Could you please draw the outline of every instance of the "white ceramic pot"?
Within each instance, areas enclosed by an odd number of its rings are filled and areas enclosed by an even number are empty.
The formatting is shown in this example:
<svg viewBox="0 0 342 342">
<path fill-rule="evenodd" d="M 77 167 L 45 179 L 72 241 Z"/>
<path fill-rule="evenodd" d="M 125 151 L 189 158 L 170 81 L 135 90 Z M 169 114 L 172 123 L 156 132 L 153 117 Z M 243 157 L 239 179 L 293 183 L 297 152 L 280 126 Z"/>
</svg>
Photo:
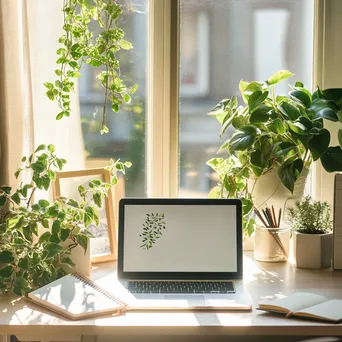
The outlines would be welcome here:
<svg viewBox="0 0 342 342">
<path fill-rule="evenodd" d="M 333 234 L 332 232 L 325 234 L 305 234 L 297 232 L 294 232 L 293 237 L 293 249 L 297 268 L 305 268 L 316 269 L 331 267 Z"/>
<path fill-rule="evenodd" d="M 303 197 L 306 180 L 309 172 L 309 168 L 304 168 L 301 174 L 297 180 L 295 184 L 293 195 L 282 183 L 278 175 L 278 170 L 274 169 L 262 176 L 258 178 L 255 183 L 255 179 L 251 178 L 248 183 L 249 192 L 253 190 L 252 195 L 254 203 L 256 207 L 261 207 L 266 205 L 273 205 L 277 213 L 281 207 L 283 214 L 286 207 L 293 205 L 296 200 Z"/>
</svg>

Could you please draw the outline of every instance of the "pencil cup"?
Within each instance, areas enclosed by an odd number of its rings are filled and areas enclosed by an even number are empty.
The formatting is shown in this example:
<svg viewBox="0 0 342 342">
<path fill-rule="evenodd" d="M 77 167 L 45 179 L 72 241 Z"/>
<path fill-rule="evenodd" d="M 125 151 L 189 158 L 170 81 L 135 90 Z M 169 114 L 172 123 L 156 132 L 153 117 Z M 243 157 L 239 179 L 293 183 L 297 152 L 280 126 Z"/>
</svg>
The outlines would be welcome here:
<svg viewBox="0 0 342 342">
<path fill-rule="evenodd" d="M 290 228 L 268 228 L 257 226 L 255 228 L 254 253 L 254 257 L 257 261 L 268 262 L 282 262 L 287 261 L 289 253 Z"/>
</svg>

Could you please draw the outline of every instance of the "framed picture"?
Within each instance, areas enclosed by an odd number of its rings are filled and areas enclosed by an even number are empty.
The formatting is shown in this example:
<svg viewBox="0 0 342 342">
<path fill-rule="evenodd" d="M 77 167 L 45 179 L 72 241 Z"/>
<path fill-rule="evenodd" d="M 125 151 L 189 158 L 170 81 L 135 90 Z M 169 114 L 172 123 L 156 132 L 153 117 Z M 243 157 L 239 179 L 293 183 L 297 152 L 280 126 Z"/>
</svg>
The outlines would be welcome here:
<svg viewBox="0 0 342 342">
<path fill-rule="evenodd" d="M 98 209 L 100 220 L 99 227 L 92 224 L 87 227 L 94 237 L 90 239 L 89 245 L 91 261 L 93 263 L 103 262 L 116 260 L 117 256 L 117 242 L 114 216 L 112 191 L 109 190 L 108 195 L 103 202 L 103 207 Z M 97 169 L 93 169 L 74 171 L 64 171 L 56 173 L 56 179 L 54 187 L 54 197 L 56 198 L 61 196 L 75 199 L 79 202 L 80 198 L 78 191 L 78 186 L 81 185 L 88 189 L 89 187 L 88 183 L 93 179 L 97 179 L 105 182 L 110 183 L 110 172 L 101 167 Z M 90 204 L 92 204 L 92 199 L 90 199 Z"/>
</svg>

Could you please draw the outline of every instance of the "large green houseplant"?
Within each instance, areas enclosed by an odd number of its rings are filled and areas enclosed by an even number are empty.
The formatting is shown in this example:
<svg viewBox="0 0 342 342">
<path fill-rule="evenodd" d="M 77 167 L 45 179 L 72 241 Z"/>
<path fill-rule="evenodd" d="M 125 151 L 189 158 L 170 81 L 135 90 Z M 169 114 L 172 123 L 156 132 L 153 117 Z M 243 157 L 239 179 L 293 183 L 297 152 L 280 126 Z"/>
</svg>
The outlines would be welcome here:
<svg viewBox="0 0 342 342">
<path fill-rule="evenodd" d="M 37 189 L 48 191 L 57 171 L 62 170 L 66 160 L 57 157 L 54 152 L 55 148 L 51 145 L 40 145 L 31 156 L 22 158 L 23 166 L 14 174 L 18 178 L 22 172 L 30 172 L 32 177 L 30 183 L 21 183 L 17 190 L 3 184 L 0 188 L 0 292 L 10 292 L 20 295 L 25 295 L 32 290 L 48 283 L 63 275 L 67 266 L 73 267 L 74 263 L 70 256 L 71 250 L 79 245 L 87 250 L 89 233 L 86 228 L 91 224 L 99 225 L 99 217 L 97 208 L 101 206 L 103 198 L 117 182 L 116 172 L 125 173 L 125 168 L 130 167 L 130 162 L 113 161 L 109 167 L 112 176 L 110 184 L 96 179 L 89 182 L 89 190 L 79 185 L 80 202 L 70 198 L 59 198 L 52 203 L 45 200 L 34 201 L 34 195 Z M 104 91 L 101 134 L 109 132 L 106 123 L 108 103 L 114 112 L 118 111 L 122 103 L 129 103 L 137 85 L 128 88 L 124 84 L 117 53 L 120 49 L 127 50 L 131 49 L 133 45 L 124 39 L 124 32 L 118 25 L 118 20 L 123 11 L 117 2 L 109 0 L 63 0 L 63 27 L 64 33 L 59 40 L 61 46 L 57 51 L 57 63 L 60 67 L 55 70 L 57 81 L 43 83 L 47 89 L 46 95 L 53 101 L 57 101 L 60 111 L 57 115 L 56 120 L 71 116 L 70 94 L 75 88 L 75 79 L 81 76 L 81 69 L 83 64 L 99 69 L 97 79 Z M 38 227 L 46 231 L 39 235 Z M 89 197 L 96 204 L 90 204 Z"/>
<path fill-rule="evenodd" d="M 342 122 L 342 89 L 329 89 L 321 91 L 318 87 L 312 94 L 300 81 L 290 86 L 290 91 L 287 96 L 275 96 L 275 85 L 294 74 L 286 70 L 282 70 L 273 75 L 266 81 L 256 81 L 250 82 L 240 81 L 239 88 L 244 105 L 239 105 L 237 97 L 222 100 L 209 114 L 215 116 L 221 125 L 220 137 L 224 134 L 229 127 L 234 127 L 235 133 L 223 143 L 219 150 L 228 152 L 228 158 L 213 158 L 207 162 L 219 176 L 218 185 L 210 191 L 209 197 L 232 197 L 241 198 L 243 203 L 243 221 L 245 232 L 250 235 L 254 228 L 254 219 L 252 214 L 253 204 L 253 191 L 255 183 L 262 176 L 276 168 L 281 182 L 290 192 L 294 192 L 294 186 L 298 178 L 305 167 L 309 167 L 312 162 L 320 159 L 324 168 L 329 172 L 342 171 L 342 151 L 341 146 L 330 146 L 330 133 L 324 126 L 324 119 L 336 122 Z M 249 177 L 255 179 L 253 187 L 248 186 Z M 342 129 L 337 135 L 342 146 Z"/>
<path fill-rule="evenodd" d="M 103 199 L 117 182 L 116 172 L 124 172 L 129 163 L 113 162 L 108 168 L 111 174 L 111 182 L 107 183 L 96 179 L 89 182 L 89 189 L 79 186 L 78 191 L 81 199 L 78 203 L 75 199 L 62 197 L 58 198 L 52 203 L 46 200 L 32 201 L 34 194 L 38 189 L 48 191 L 57 171 L 61 171 L 66 161 L 56 156 L 54 146 L 50 145 L 40 145 L 32 155 L 22 159 L 23 166 L 14 173 L 17 179 L 22 172 L 31 173 L 31 180 L 27 183 L 22 182 L 17 190 L 7 186 L 0 186 L 0 292 L 12 292 L 18 295 L 25 295 L 32 290 L 56 279 L 65 274 L 65 266 L 75 267 L 74 261 L 70 258 L 71 251 L 79 245 L 86 250 L 88 246 L 88 239 L 91 235 L 86 228 L 91 224 L 99 225 L 99 217 L 98 208 L 101 208 Z"/>
</svg>

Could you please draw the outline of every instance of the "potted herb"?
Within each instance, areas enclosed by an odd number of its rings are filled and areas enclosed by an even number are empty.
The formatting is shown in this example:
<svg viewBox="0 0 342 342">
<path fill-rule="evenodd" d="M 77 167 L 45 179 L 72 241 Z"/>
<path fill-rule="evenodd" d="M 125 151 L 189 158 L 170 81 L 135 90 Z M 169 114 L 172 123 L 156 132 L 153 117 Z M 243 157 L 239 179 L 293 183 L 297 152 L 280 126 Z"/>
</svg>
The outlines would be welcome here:
<svg viewBox="0 0 342 342">
<path fill-rule="evenodd" d="M 290 85 L 290 90 L 287 96 L 275 96 L 275 85 L 294 74 L 286 70 L 281 70 L 265 81 L 246 82 L 241 80 L 239 86 L 241 99 L 245 104 L 239 105 L 238 97 L 224 99 L 208 114 L 216 117 L 221 126 L 220 137 L 224 135 L 228 128 L 234 128 L 234 133 L 221 146 L 219 152 L 228 152 L 228 158 L 213 158 L 206 163 L 218 174 L 219 182 L 210 192 L 209 197 L 220 198 L 230 197 L 240 198 L 243 203 L 243 225 L 245 234 L 249 235 L 253 232 L 255 223 L 252 213 L 253 204 L 258 207 L 272 198 L 272 204 L 279 203 L 278 207 L 284 205 L 288 197 L 301 197 L 309 167 L 313 161 L 320 160 L 324 168 L 329 172 L 342 171 L 342 151 L 341 146 L 330 146 L 330 133 L 324 126 L 324 119 L 336 122 L 342 121 L 342 89 L 329 89 L 322 91 L 318 88 L 312 93 L 300 82 Z M 339 130 L 339 141 L 342 145 L 342 130 Z M 261 195 L 265 196 L 260 200 Z"/>
<path fill-rule="evenodd" d="M 333 236 L 332 231 L 332 222 L 330 218 L 330 213 L 331 207 L 327 202 L 313 201 L 309 195 L 300 201 L 296 201 L 294 206 L 288 208 L 288 214 L 290 222 L 294 231 L 294 254 L 296 262 L 296 266 L 300 268 L 325 268 L 331 266 L 332 248 L 332 242 Z"/>
<path fill-rule="evenodd" d="M 117 171 L 124 172 L 129 163 L 113 162 L 109 169 L 112 176 L 110 184 L 97 180 L 90 181 L 88 191 L 82 186 L 77 187 L 81 199 L 78 203 L 75 199 L 62 197 L 58 198 L 52 203 L 43 199 L 32 203 L 33 196 L 37 190 L 49 191 L 51 183 L 56 178 L 56 171 L 61 171 L 66 161 L 56 156 L 54 145 L 40 145 L 32 155 L 22 159 L 23 166 L 15 172 L 17 179 L 22 172 L 28 172 L 32 175 L 30 183 L 22 182 L 17 190 L 7 186 L 0 186 L 0 293 L 9 292 L 19 295 L 23 295 L 60 277 L 76 266 L 72 257 L 72 252 L 77 248 L 84 248 L 84 254 L 88 247 L 88 241 L 91 235 L 86 228 L 92 224 L 99 225 L 98 209 L 101 205 L 102 200 L 117 182 Z M 94 203 L 90 203 L 92 198 Z"/>
</svg>

